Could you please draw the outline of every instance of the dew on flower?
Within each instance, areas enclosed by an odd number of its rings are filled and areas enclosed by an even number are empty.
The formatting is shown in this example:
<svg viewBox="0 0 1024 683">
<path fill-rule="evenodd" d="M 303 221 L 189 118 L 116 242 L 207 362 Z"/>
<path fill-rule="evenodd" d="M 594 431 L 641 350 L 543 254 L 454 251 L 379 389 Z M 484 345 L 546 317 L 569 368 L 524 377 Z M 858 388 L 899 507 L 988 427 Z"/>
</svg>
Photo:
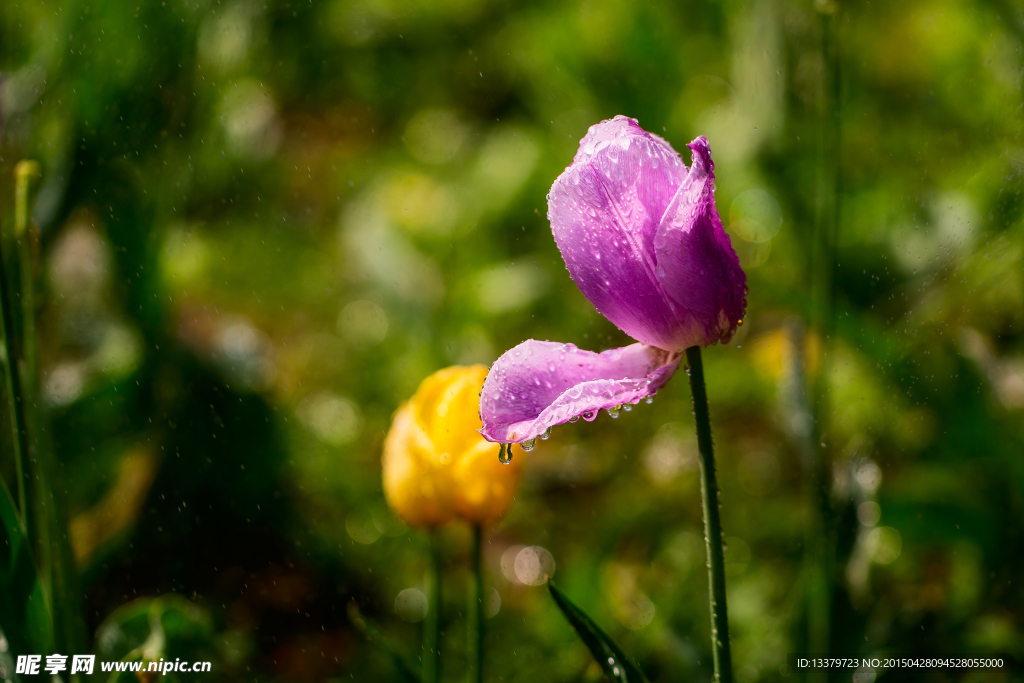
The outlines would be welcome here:
<svg viewBox="0 0 1024 683">
<path fill-rule="evenodd" d="M 549 427 L 538 437 L 542 440 L 547 440 L 550 438 L 552 429 L 553 428 Z"/>
<path fill-rule="evenodd" d="M 511 463 L 512 459 L 512 451 L 511 444 L 499 443 L 499 453 L 498 457 L 501 464 L 507 465 Z"/>
<path fill-rule="evenodd" d="M 520 446 L 524 452 L 528 452 L 533 450 L 535 446 L 536 440 L 534 439 L 528 439 L 520 442 Z M 509 452 L 511 452 L 511 447 L 509 447 Z"/>
<path fill-rule="evenodd" d="M 618 405 L 619 406 L 614 406 L 607 409 L 608 414 L 610 418 L 615 419 L 619 417 L 622 406 Z"/>
</svg>

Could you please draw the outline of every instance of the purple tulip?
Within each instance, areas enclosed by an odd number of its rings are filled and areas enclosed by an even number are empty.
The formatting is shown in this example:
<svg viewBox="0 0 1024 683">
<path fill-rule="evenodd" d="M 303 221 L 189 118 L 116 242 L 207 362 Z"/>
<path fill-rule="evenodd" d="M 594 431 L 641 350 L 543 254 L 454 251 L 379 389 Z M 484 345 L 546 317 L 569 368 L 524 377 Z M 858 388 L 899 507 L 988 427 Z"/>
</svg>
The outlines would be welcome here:
<svg viewBox="0 0 1024 683">
<path fill-rule="evenodd" d="M 482 390 L 480 406 L 485 439 L 506 443 L 529 441 L 555 425 L 579 418 L 592 419 L 599 410 L 636 402 L 654 394 L 678 368 L 683 348 L 729 341 L 742 319 L 746 303 L 746 278 L 715 208 L 713 163 L 707 139 L 701 135 L 688 145 L 693 155 L 690 169 L 664 139 L 643 130 L 634 119 L 619 116 L 590 127 L 571 165 L 556 179 L 548 196 L 548 216 L 555 239 L 574 282 L 601 313 L 639 343 L 599 354 L 580 350 L 573 345 L 529 340 L 505 353 L 493 365 Z"/>
</svg>

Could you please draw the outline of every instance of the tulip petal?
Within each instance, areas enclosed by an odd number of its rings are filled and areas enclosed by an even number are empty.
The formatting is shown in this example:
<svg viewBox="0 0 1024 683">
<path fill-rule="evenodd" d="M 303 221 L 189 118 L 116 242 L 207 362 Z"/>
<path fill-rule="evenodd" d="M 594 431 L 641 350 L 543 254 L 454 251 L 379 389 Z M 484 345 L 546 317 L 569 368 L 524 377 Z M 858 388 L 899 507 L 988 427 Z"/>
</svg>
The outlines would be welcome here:
<svg viewBox="0 0 1024 683">
<path fill-rule="evenodd" d="M 407 522 L 417 527 L 433 527 L 444 523 L 453 518 L 456 512 L 455 484 L 450 467 L 440 462 L 435 446 L 416 416 L 416 406 L 411 403 L 402 404 L 394 416 L 392 426 L 385 439 L 382 460 L 383 486 L 387 501 L 394 511 Z"/>
<path fill-rule="evenodd" d="M 509 464 L 503 464 L 499 461 L 497 448 L 474 432 L 477 443 L 458 459 L 453 473 L 455 484 L 455 501 L 457 513 L 463 520 L 489 528 L 495 525 L 505 514 L 513 502 L 523 471 L 523 464 L 526 458 L 519 454 Z"/>
<path fill-rule="evenodd" d="M 512 443 L 533 439 L 551 427 L 582 415 L 589 419 L 590 414 L 625 403 L 634 403 L 653 394 L 666 383 L 679 366 L 681 356 L 652 346 L 636 344 L 600 353 L 581 350 L 574 345 L 547 341 L 527 340 L 502 355 L 491 368 L 483 387 L 479 405 L 483 427 L 479 432 L 489 441 Z"/>
<path fill-rule="evenodd" d="M 688 176 L 679 187 L 661 219 L 654 241 L 657 258 L 657 274 L 662 287 L 679 307 L 684 310 L 698 332 L 689 343 L 704 346 L 719 341 L 728 342 L 742 319 L 746 305 L 746 277 L 715 207 L 714 192 L 714 166 L 707 138 L 701 135 L 688 145 L 692 151 L 692 163 Z"/>
<path fill-rule="evenodd" d="M 548 216 L 556 242 L 574 282 L 602 314 L 631 337 L 643 343 L 674 351 L 685 347 L 692 322 L 663 289 L 658 278 L 654 238 L 666 208 L 688 173 L 680 157 L 664 139 L 644 131 L 634 119 L 619 116 L 592 126 L 582 142 L 573 163 L 556 179 L 548 196 Z"/>
</svg>

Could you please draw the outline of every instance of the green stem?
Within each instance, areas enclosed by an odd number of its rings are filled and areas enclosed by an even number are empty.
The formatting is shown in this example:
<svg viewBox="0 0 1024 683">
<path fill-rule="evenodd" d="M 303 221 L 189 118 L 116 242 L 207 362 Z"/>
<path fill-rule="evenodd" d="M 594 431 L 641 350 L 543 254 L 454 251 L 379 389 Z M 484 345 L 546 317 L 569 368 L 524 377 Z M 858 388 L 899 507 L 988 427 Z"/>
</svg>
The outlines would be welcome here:
<svg viewBox="0 0 1024 683">
<path fill-rule="evenodd" d="M 18 497 L 19 512 L 26 529 L 30 529 L 25 481 L 26 477 L 25 460 L 28 456 L 29 450 L 24 394 L 18 364 L 21 357 L 14 319 L 14 304 L 6 269 L 6 261 L 3 254 L 2 238 L 0 238 L 0 332 L 3 336 L 5 356 L 4 371 L 13 437 L 13 450 L 17 480 L 16 488 Z"/>
<path fill-rule="evenodd" d="M 716 683 L 732 683 L 731 649 L 730 645 L 726 597 L 723 536 L 720 519 L 719 498 L 708 404 L 705 385 L 700 347 L 694 346 L 686 350 L 697 435 L 701 478 L 701 490 L 705 529 L 706 548 L 708 559 L 709 587 L 714 670 Z"/>
<path fill-rule="evenodd" d="M 428 570 L 427 585 L 428 610 L 424 624 L 423 635 L 424 639 L 422 665 L 423 665 L 422 678 L 423 683 L 437 683 L 440 673 L 439 636 L 441 604 L 441 563 L 436 532 L 432 532 L 430 538 L 430 557 Z"/>
<path fill-rule="evenodd" d="M 59 487 L 54 485 L 57 467 L 45 433 L 45 420 L 40 408 L 36 354 L 36 249 L 39 231 L 31 224 L 29 208 L 30 182 L 40 174 L 39 163 L 25 159 L 15 166 L 15 219 L 14 234 L 20 288 L 13 292 L 5 270 L 0 270 L 1 291 L 4 313 L 2 317 L 9 362 L 9 387 L 17 413 L 18 447 L 23 468 L 18 482 L 23 488 L 23 503 L 27 514 L 26 527 L 32 536 L 31 544 L 36 554 L 37 572 L 47 605 L 48 619 L 52 628 L 53 648 L 75 651 L 82 646 L 82 624 L 75 591 L 77 580 L 58 492 Z M 20 336 L 15 325 L 15 296 L 20 302 Z"/>
<path fill-rule="evenodd" d="M 841 68 L 840 60 L 838 6 L 832 2 L 819 5 L 822 62 L 826 66 L 821 75 L 821 98 L 819 104 L 819 180 L 817 209 L 815 218 L 816 250 L 813 298 L 817 303 L 813 322 L 824 352 L 811 388 L 813 425 L 811 447 L 815 454 L 809 461 L 808 493 L 814 514 L 809 521 L 807 552 L 807 647 L 810 652 L 825 654 L 831 651 L 833 621 L 832 598 L 835 585 L 836 521 L 830 500 L 829 485 L 831 478 L 831 444 L 828 438 L 829 418 L 827 384 L 830 340 L 835 328 L 836 276 L 841 188 Z M 807 680 L 813 683 L 828 680 L 828 671 L 808 670 Z"/>
<path fill-rule="evenodd" d="M 483 679 L 483 576 L 481 564 L 483 530 L 481 524 L 474 524 L 472 530 L 471 565 L 471 578 L 469 594 L 467 633 L 468 641 L 468 658 L 469 666 L 467 679 L 469 683 L 482 683 Z"/>
<path fill-rule="evenodd" d="M 31 225 L 28 208 L 29 188 L 32 179 L 39 176 L 40 170 L 38 162 L 24 159 L 16 165 L 15 172 L 16 183 L 15 198 L 16 209 L 15 234 L 18 249 L 19 271 L 21 283 L 22 339 L 24 386 L 28 396 L 38 396 L 34 384 L 37 380 L 35 338 L 35 268 L 34 247 L 38 240 L 38 229 Z"/>
</svg>

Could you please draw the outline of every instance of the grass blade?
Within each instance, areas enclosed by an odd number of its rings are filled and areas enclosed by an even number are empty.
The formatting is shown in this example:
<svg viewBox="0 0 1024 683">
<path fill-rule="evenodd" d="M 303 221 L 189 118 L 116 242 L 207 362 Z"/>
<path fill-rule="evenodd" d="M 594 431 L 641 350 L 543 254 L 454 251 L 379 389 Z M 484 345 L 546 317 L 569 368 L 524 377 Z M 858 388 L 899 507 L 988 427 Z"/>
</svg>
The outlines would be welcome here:
<svg viewBox="0 0 1024 683">
<path fill-rule="evenodd" d="M 548 587 L 555 602 L 589 650 L 608 678 L 615 683 L 648 683 L 647 679 L 634 660 L 625 654 L 622 650 L 583 610 L 578 607 L 549 580 Z"/>
<path fill-rule="evenodd" d="M 13 495 L 4 481 L 0 479 L 0 626 L 9 645 L 8 649 L 13 655 L 47 651 L 53 641 L 49 616 L 49 605 L 43 590 L 26 528 Z"/>
</svg>

